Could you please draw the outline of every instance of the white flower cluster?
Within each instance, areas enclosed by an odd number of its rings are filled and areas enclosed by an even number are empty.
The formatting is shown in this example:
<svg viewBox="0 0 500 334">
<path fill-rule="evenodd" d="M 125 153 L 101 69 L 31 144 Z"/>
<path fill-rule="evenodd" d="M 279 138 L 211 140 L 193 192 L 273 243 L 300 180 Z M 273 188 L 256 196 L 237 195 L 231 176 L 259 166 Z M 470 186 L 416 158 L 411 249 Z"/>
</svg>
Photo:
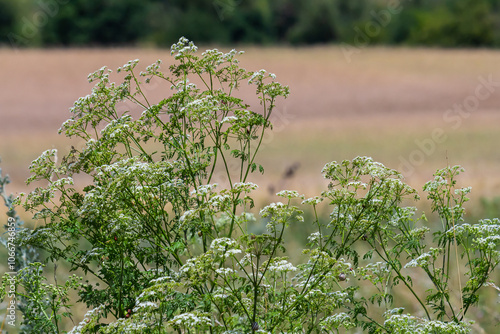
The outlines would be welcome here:
<svg viewBox="0 0 500 334">
<path fill-rule="evenodd" d="M 117 71 L 118 73 L 122 71 L 128 72 L 133 70 L 137 65 L 139 63 L 139 59 L 134 59 L 136 60 L 131 60 L 129 61 L 125 64 L 117 69 Z"/>
<path fill-rule="evenodd" d="M 37 159 L 33 160 L 29 167 L 30 173 L 34 174 L 28 179 L 27 183 L 40 179 L 40 177 L 44 178 L 49 179 L 53 172 L 56 168 L 57 152 L 56 148 L 51 150 L 47 150 L 42 153 Z"/>
<path fill-rule="evenodd" d="M 243 183 L 239 182 L 233 185 L 233 191 L 239 193 L 243 192 L 247 193 L 258 188 L 258 185 L 254 183 L 250 182 Z"/>
<path fill-rule="evenodd" d="M 497 218 L 493 219 L 486 219 L 480 220 L 478 224 L 464 224 L 456 226 L 447 231 L 448 236 L 452 237 L 455 236 L 458 238 L 472 238 L 475 247 L 480 249 L 483 251 L 494 252 L 496 256 L 500 256 L 500 254 L 497 250 L 498 245 L 500 245 L 500 219 Z"/>
<path fill-rule="evenodd" d="M 210 198 L 208 202 L 214 211 L 219 212 L 224 210 L 231 202 L 231 196 L 227 195 L 215 195 Z"/>
<path fill-rule="evenodd" d="M 127 123 L 132 121 L 132 117 L 129 115 L 123 115 L 120 119 L 113 120 L 106 125 L 101 131 L 101 135 L 105 138 L 112 140 L 113 139 L 119 140 L 121 138 L 126 137 L 124 136 L 129 130 L 131 125 Z"/>
<path fill-rule="evenodd" d="M 479 221 L 479 224 L 475 224 L 471 225 L 466 223 L 461 225 L 455 226 L 455 233 L 453 228 L 446 232 L 450 235 L 456 234 L 457 236 L 465 233 L 473 235 L 481 236 L 500 235 L 500 219 L 495 218 L 493 219 L 484 219 Z"/>
<path fill-rule="evenodd" d="M 234 274 L 238 273 L 237 272 L 236 270 L 229 268 L 219 268 L 215 270 L 216 273 L 222 276 L 228 276 Z"/>
<path fill-rule="evenodd" d="M 305 204 L 314 206 L 319 204 L 320 203 L 324 200 L 324 198 L 319 196 L 317 196 L 303 200 L 301 204 Z"/>
<path fill-rule="evenodd" d="M 228 257 L 232 257 L 236 255 L 241 253 L 241 251 L 238 247 L 238 244 L 233 239 L 227 238 L 217 238 L 219 239 L 214 239 L 210 245 L 210 248 L 215 252 L 213 253 L 217 256 L 221 256 L 223 259 L 227 259 Z"/>
<path fill-rule="evenodd" d="M 368 185 L 366 183 L 359 181 L 352 181 L 347 183 L 346 187 L 350 187 L 356 189 L 367 189 Z"/>
<path fill-rule="evenodd" d="M 461 188 L 459 189 L 455 189 L 455 194 L 465 196 L 471 192 L 472 188 L 472 187 L 468 186 L 470 187 Z"/>
<path fill-rule="evenodd" d="M 70 185 L 74 185 L 74 181 L 72 177 L 68 177 L 64 178 L 61 178 L 51 183 L 51 187 L 57 188 L 60 189 L 65 188 L 65 186 Z"/>
<path fill-rule="evenodd" d="M 397 334 L 405 334 L 409 333 L 422 334 L 434 333 L 445 334 L 470 334 L 470 324 L 463 322 L 458 323 L 452 322 L 443 322 L 435 320 L 431 321 L 406 314 L 396 314 L 403 311 L 402 309 L 390 310 L 396 312 L 385 312 L 386 318 L 384 324 L 390 331 L 390 333 Z"/>
<path fill-rule="evenodd" d="M 147 323 L 131 321 L 133 320 L 130 318 L 121 318 L 111 323 L 102 330 L 100 330 L 103 334 L 122 333 L 139 334 L 144 333 L 149 326 Z"/>
<path fill-rule="evenodd" d="M 237 64 L 239 63 L 239 60 L 235 58 L 236 56 L 245 53 L 242 51 L 237 51 L 233 49 L 227 53 L 220 52 L 218 49 L 208 49 L 202 53 L 203 60 L 205 60 L 204 66 L 201 72 L 209 71 L 209 70 L 213 71 L 220 65 L 224 63 Z"/>
<path fill-rule="evenodd" d="M 334 301 L 335 304 L 339 306 L 344 305 L 348 303 L 352 302 L 352 301 L 347 292 L 339 291 L 336 291 L 332 292 L 328 292 L 327 294 L 330 298 L 330 299 Z"/>
<path fill-rule="evenodd" d="M 171 320 L 167 323 L 171 326 L 179 327 L 182 326 L 187 328 L 194 327 L 208 326 L 212 326 L 211 320 L 207 315 L 202 313 L 188 312 L 189 313 L 184 313 L 176 316 Z"/>
<path fill-rule="evenodd" d="M 335 206 L 330 214 L 330 218 L 333 219 L 329 222 L 328 227 L 329 227 L 340 222 L 346 229 L 349 228 L 354 219 L 354 216 L 350 213 L 345 214 L 343 211 L 345 211 L 350 208 L 348 208 L 344 205 L 340 206 Z"/>
<path fill-rule="evenodd" d="M 200 210 L 198 209 L 192 209 L 185 211 L 181 217 L 179 218 L 179 222 L 181 223 L 180 227 L 183 228 L 184 228 L 190 224 L 191 222 L 195 222 L 199 219 L 200 215 Z"/>
<path fill-rule="evenodd" d="M 419 256 L 415 259 L 413 259 L 404 266 L 404 268 L 419 267 L 424 268 L 431 264 L 431 260 L 436 260 L 438 255 L 438 254 L 442 252 L 442 248 L 430 248 L 430 252 L 424 253 Z"/>
<path fill-rule="evenodd" d="M 423 268 L 428 266 L 430 264 L 431 254 L 429 253 L 424 253 L 415 259 L 413 259 L 404 266 L 404 268 L 421 267 Z"/>
<path fill-rule="evenodd" d="M 215 183 L 215 184 L 200 185 L 198 188 L 191 191 L 191 195 L 204 196 L 210 193 L 212 193 L 213 189 L 214 189 L 219 185 Z"/>
<path fill-rule="evenodd" d="M 264 218 L 265 218 L 271 215 L 275 214 L 280 211 L 286 208 L 287 206 L 284 204 L 280 202 L 275 202 L 277 203 L 272 203 L 260 210 L 260 215 Z"/>
<path fill-rule="evenodd" d="M 350 190 L 346 188 L 335 188 L 324 191 L 321 194 L 322 197 L 325 197 L 336 200 L 338 203 L 339 199 L 345 200 L 343 199 L 347 199 L 346 200 L 356 197 L 356 192 L 352 190 Z"/>
<path fill-rule="evenodd" d="M 235 248 L 237 247 L 237 244 L 235 240 L 225 237 L 221 238 L 215 239 L 211 242 L 210 248 L 217 252 L 224 252 L 228 249 Z"/>
<path fill-rule="evenodd" d="M 398 179 L 393 179 L 389 177 L 392 177 L 400 175 L 399 174 L 396 170 L 390 169 L 386 167 L 382 164 L 377 162 L 372 162 L 374 163 L 369 164 L 367 168 L 367 172 L 370 176 L 374 178 L 381 179 L 400 180 Z"/>
<path fill-rule="evenodd" d="M 493 235 L 495 236 L 490 236 L 482 238 L 477 238 L 474 242 L 483 250 L 495 251 L 500 243 L 500 235 Z"/>
<path fill-rule="evenodd" d="M 162 63 L 162 60 L 158 59 L 156 62 L 146 67 L 145 71 L 141 72 L 140 71 L 140 76 L 145 76 L 152 75 L 150 76 L 156 75 L 160 77 L 163 77 L 163 73 L 160 72 L 160 67 Z"/>
<path fill-rule="evenodd" d="M 228 298 L 230 295 L 225 292 L 228 292 L 222 289 L 218 288 L 212 295 L 212 298 L 221 300 Z"/>
<path fill-rule="evenodd" d="M 179 273 L 187 273 L 193 269 L 197 268 L 196 267 L 196 259 L 194 258 L 189 258 L 184 265 L 179 269 Z"/>
<path fill-rule="evenodd" d="M 107 77 L 111 71 L 105 66 L 101 67 L 101 68 L 94 72 L 89 74 L 87 78 L 90 83 L 94 81 L 94 80 L 101 79 L 104 77 Z"/>
<path fill-rule="evenodd" d="M 315 232 L 308 236 L 308 238 L 309 242 L 318 244 L 319 242 L 322 238 L 323 237 L 321 233 L 319 232 Z"/>
<path fill-rule="evenodd" d="M 268 268 L 269 271 L 280 274 L 281 273 L 285 273 L 291 271 L 295 271 L 298 269 L 295 267 L 289 262 L 285 260 L 278 260 L 280 261 L 275 261 L 270 264 Z"/>
<path fill-rule="evenodd" d="M 262 218 L 270 217 L 270 218 L 266 226 L 267 230 L 271 233 L 276 233 L 278 225 L 286 226 L 288 223 L 290 218 L 294 218 L 300 222 L 304 222 L 303 211 L 299 210 L 296 206 L 291 206 L 284 204 L 280 202 L 275 202 L 277 203 L 272 203 L 260 210 L 260 214 Z"/>
<path fill-rule="evenodd" d="M 211 244 L 210 247 L 214 252 L 216 255 L 220 255 L 221 257 L 225 259 L 229 257 L 234 256 L 242 252 L 239 248 L 238 250 L 238 246 L 237 242 L 232 239 L 224 237 L 222 238 L 214 239 Z"/>
<path fill-rule="evenodd" d="M 104 308 L 104 305 L 102 305 L 98 307 L 90 310 L 86 313 L 82 321 L 69 332 L 67 333 L 70 334 L 77 334 L 86 333 L 87 329 L 91 329 L 88 327 L 93 327 L 99 318 L 100 318 Z"/>
<path fill-rule="evenodd" d="M 386 316 L 389 315 L 389 317 L 385 320 L 384 325 L 388 327 L 391 331 L 391 333 L 398 334 L 414 333 L 415 334 L 424 334 L 421 327 L 418 322 L 422 320 L 418 318 L 413 316 L 402 314 L 392 314 L 386 312 Z M 397 312 L 401 311 L 398 308 Z"/>
<path fill-rule="evenodd" d="M 91 249 L 91 250 L 86 252 L 85 256 L 84 256 L 80 259 L 80 263 L 86 263 L 92 259 L 93 257 L 97 257 L 101 255 L 101 253 L 103 250 L 103 248 L 96 247 L 96 248 Z"/>
<path fill-rule="evenodd" d="M 255 255 L 251 253 L 248 253 L 244 255 L 240 261 L 241 266 L 245 267 L 248 266 L 252 265 L 252 267 L 255 267 L 255 265 L 253 261 L 256 259 L 256 255 Z"/>
<path fill-rule="evenodd" d="M 430 321 L 425 323 L 424 329 L 423 333 L 439 333 L 462 334 L 466 334 L 470 333 L 470 329 L 469 324 L 462 322 L 459 324 L 452 322 Z"/>
<path fill-rule="evenodd" d="M 173 278 L 170 276 L 162 276 L 151 280 L 150 283 L 151 284 L 159 284 L 163 283 L 174 282 Z M 151 271 L 153 270 L 148 270 Z"/>
<path fill-rule="evenodd" d="M 158 308 L 158 304 L 154 302 L 146 301 L 147 302 L 142 302 L 137 304 L 133 309 L 133 312 L 137 312 L 142 311 L 142 312 L 146 311 L 150 311 L 155 310 Z"/>
<path fill-rule="evenodd" d="M 117 217 L 113 217 L 107 220 L 108 226 L 111 234 L 116 235 L 127 235 L 132 236 L 138 231 L 142 229 L 142 224 L 128 215 L 120 212 Z"/>
<path fill-rule="evenodd" d="M 165 298 L 165 296 L 170 294 L 172 290 L 172 287 L 174 287 L 178 284 L 169 276 L 164 276 L 150 281 L 151 286 L 143 290 L 140 295 L 136 297 L 136 305 L 139 305 L 143 303 L 146 303 L 152 300 L 160 300 Z M 155 305 L 149 304 L 144 304 L 143 307 L 149 306 L 153 307 Z"/>
<path fill-rule="evenodd" d="M 290 199 L 297 198 L 305 199 L 304 195 L 300 195 L 297 191 L 287 190 L 283 190 L 275 194 L 278 196 Z"/>
<path fill-rule="evenodd" d="M 194 44 L 194 43 L 190 41 L 186 38 L 185 37 L 181 37 L 178 42 L 178 43 L 172 45 L 171 48 L 171 55 L 175 55 L 174 57 L 176 60 L 181 58 L 185 55 L 191 53 L 195 53 L 198 49 Z"/>
<path fill-rule="evenodd" d="M 216 117 L 217 110 L 219 109 L 218 102 L 213 96 L 209 95 L 199 98 L 187 104 L 181 111 L 186 113 L 187 117 L 194 122 L 199 122 L 203 124 L 208 124 L 213 121 Z M 178 90 L 180 91 L 184 90 L 189 91 L 196 91 L 197 89 L 196 85 L 190 84 Z"/>
<path fill-rule="evenodd" d="M 350 316 L 348 314 L 341 312 L 328 317 L 321 321 L 320 326 L 323 330 L 334 329 L 332 328 L 338 329 L 342 327 L 346 328 L 344 329 L 349 329 L 355 327 L 355 325 L 351 320 Z"/>
<path fill-rule="evenodd" d="M 227 123 L 232 124 L 239 119 L 235 116 L 227 116 L 222 119 L 221 123 Z"/>
<path fill-rule="evenodd" d="M 325 304 L 327 309 L 332 310 L 342 307 L 351 302 L 350 297 L 349 299 L 348 293 L 339 291 L 330 292 L 326 292 L 318 288 L 314 288 L 307 292 L 304 298 L 312 303 Z M 330 288 L 326 288 L 327 291 Z"/>
<path fill-rule="evenodd" d="M 427 192 L 434 192 L 438 190 L 440 188 L 447 185 L 449 181 L 441 176 L 435 176 L 434 180 L 433 181 L 429 181 L 424 185 L 423 190 Z"/>
<path fill-rule="evenodd" d="M 197 85 L 193 83 L 190 82 L 189 78 L 183 78 L 185 79 L 179 81 L 175 84 L 171 86 L 171 90 L 176 90 L 179 92 L 177 93 L 185 92 L 187 93 L 192 92 L 197 90 Z M 185 107 L 181 107 L 179 114 L 181 115 L 185 115 L 187 110 L 188 111 L 190 110 Z M 195 115 L 192 113 L 190 113 L 190 115 Z"/>
<path fill-rule="evenodd" d="M 363 279 L 368 280 L 370 280 L 375 283 L 380 282 L 384 279 L 383 278 L 387 276 L 391 271 L 387 263 L 383 262 L 378 262 L 374 263 L 371 263 L 367 264 L 364 268 L 360 268 L 360 275 L 361 273 Z"/>
<path fill-rule="evenodd" d="M 372 158 L 368 157 L 357 157 L 351 161 L 345 160 L 340 163 L 334 161 L 326 164 L 322 170 L 324 177 L 328 179 L 341 181 L 349 187 L 364 189 L 367 185 L 359 180 L 361 175 L 368 175 L 374 179 L 385 180 L 389 179 L 398 180 L 403 176 L 395 170 L 390 169 L 378 162 L 374 162 Z M 349 177 L 352 177 L 352 181 L 347 182 Z M 394 183 L 394 186 L 399 185 L 399 183 Z"/>
<path fill-rule="evenodd" d="M 396 227 L 400 226 L 401 222 L 406 222 L 412 219 L 418 209 L 415 207 L 404 207 L 402 208 L 398 208 L 398 210 L 393 214 L 388 222 L 388 224 L 393 226 Z"/>
<path fill-rule="evenodd" d="M 398 178 L 385 178 L 384 181 L 385 187 L 390 191 L 394 193 L 400 193 L 415 194 L 415 198 L 418 198 L 418 195 L 416 194 L 416 190 L 411 187 Z"/>
<path fill-rule="evenodd" d="M 255 72 L 254 72 L 248 81 L 249 84 L 261 84 L 267 71 L 263 69 L 260 70 Z"/>
</svg>

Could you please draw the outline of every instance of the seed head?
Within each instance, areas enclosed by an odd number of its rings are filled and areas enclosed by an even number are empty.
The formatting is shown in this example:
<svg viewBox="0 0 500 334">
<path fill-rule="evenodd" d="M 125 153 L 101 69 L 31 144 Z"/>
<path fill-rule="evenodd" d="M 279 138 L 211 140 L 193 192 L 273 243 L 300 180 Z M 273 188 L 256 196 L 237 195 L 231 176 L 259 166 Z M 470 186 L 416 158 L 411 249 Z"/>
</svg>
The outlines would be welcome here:
<svg viewBox="0 0 500 334">
<path fill-rule="evenodd" d="M 257 322 L 252 322 L 252 323 L 251 327 L 253 331 L 259 330 L 260 327 L 259 326 Z"/>
</svg>

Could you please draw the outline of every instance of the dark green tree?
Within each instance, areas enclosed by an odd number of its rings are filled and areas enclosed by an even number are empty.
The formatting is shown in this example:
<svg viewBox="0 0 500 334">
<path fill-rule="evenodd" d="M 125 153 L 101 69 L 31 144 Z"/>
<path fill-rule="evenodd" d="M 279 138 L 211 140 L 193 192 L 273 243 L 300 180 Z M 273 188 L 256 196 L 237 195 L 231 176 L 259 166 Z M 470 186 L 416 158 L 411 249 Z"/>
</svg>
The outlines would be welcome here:
<svg viewBox="0 0 500 334">
<path fill-rule="evenodd" d="M 408 41 L 413 44 L 429 45 L 451 47 L 480 46 L 485 46 L 492 45 L 494 40 L 494 26 L 491 13 L 492 9 L 489 0 L 459 0 L 445 4 L 442 4 L 429 11 L 421 9 L 415 11 L 415 24 L 412 28 L 409 36 Z"/>
<path fill-rule="evenodd" d="M 16 21 L 16 17 L 17 9 L 15 5 L 12 1 L 6 0 L 0 0 L 0 44 L 9 43 L 9 34 L 15 32 Z"/>
</svg>

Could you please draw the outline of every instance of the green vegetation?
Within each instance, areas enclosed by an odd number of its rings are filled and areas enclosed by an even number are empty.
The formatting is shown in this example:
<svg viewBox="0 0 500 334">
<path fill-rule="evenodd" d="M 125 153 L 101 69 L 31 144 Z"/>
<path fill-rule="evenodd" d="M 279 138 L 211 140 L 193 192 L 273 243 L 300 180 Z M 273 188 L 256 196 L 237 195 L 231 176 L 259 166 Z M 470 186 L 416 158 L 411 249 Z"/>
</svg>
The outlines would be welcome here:
<svg viewBox="0 0 500 334">
<path fill-rule="evenodd" d="M 441 224 L 428 224 L 424 214 L 417 214 L 417 208 L 405 204 L 420 200 L 416 190 L 405 184 L 400 173 L 366 157 L 326 164 L 322 172 L 330 185 L 318 195 L 309 197 L 287 190 L 277 193 L 284 201 L 269 204 L 256 212 L 252 193 L 258 186 L 248 180 L 251 175 L 265 172 L 256 158 L 265 132 L 271 128 L 270 118 L 280 98 L 289 96 L 289 88 L 278 83 L 275 75 L 264 70 L 252 72 L 239 68 L 238 52 L 222 53 L 215 49 L 199 55 L 195 45 L 182 37 L 171 49 L 176 62 L 164 73 L 160 60 L 138 73 L 138 60 L 131 61 L 117 70 L 124 75 L 122 83 L 110 82 L 110 70 L 104 67 L 89 75 L 89 80 L 96 83 L 91 94 L 76 101 L 70 118 L 59 131 L 84 142 L 59 160 L 56 150 L 48 150 L 32 163 L 29 183 L 42 182 L 33 192 L 8 201 L 9 208 L 20 204 L 42 222 L 34 230 L 18 225 L 13 242 L 21 249 L 37 249 L 47 262 L 67 264 L 83 277 L 70 276 L 64 285 L 45 283 L 47 274 L 39 262 L 24 265 L 15 276 L 4 274 L 0 297 L 7 298 L 12 280 L 17 284 L 16 296 L 27 307 L 21 308 L 23 332 L 63 333 L 64 318 L 70 317 L 75 303 L 85 304 L 91 310 L 69 333 L 335 333 L 362 329 L 366 333 L 471 333 L 471 309 L 480 303 L 479 293 L 484 287 L 499 289 L 490 278 L 499 263 L 500 222 L 497 218 L 466 222 L 463 207 L 471 188 L 456 188 L 456 179 L 463 170 L 458 166 L 443 168 L 423 187 Z M 311 231 L 301 259 L 287 258 L 288 228 L 305 224 Z M 254 85 L 261 109 L 255 110 L 237 96 L 242 84 Z M 163 83 L 173 92 L 160 101 L 150 101 L 147 86 L 152 83 Z M 78 292 L 79 301 L 68 299 L 73 289 Z M 74 181 L 80 179 L 85 183 L 82 190 Z"/>
<path fill-rule="evenodd" d="M 500 6 L 496 0 L 424 0 L 419 1 L 397 0 L 364 1 L 358 0 L 261 0 L 257 1 L 239 0 L 173 0 L 169 1 L 151 0 L 74 0 L 70 1 L 62 0 L 1 0 L 2 10 L 0 17 L 0 42 L 17 46 L 106 45 L 147 45 L 168 46 L 180 35 L 205 43 L 256 43 L 260 44 L 281 43 L 301 44 L 341 42 L 353 44 L 360 38 L 371 44 L 387 44 L 436 45 L 449 47 L 482 46 L 500 46 Z"/>
</svg>

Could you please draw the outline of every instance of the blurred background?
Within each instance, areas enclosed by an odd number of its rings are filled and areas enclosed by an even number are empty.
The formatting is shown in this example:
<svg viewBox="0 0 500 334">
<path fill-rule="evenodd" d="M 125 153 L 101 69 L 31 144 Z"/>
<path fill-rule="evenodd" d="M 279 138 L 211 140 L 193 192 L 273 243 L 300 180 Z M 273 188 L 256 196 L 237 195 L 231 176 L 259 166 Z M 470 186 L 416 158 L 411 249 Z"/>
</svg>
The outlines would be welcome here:
<svg viewBox="0 0 500 334">
<path fill-rule="evenodd" d="M 276 130 L 268 136 L 261 158 L 267 167 L 264 184 L 270 195 L 279 188 L 296 188 L 304 192 L 315 192 L 323 186 L 320 170 L 326 162 L 366 155 L 404 173 L 408 182 L 420 189 L 436 169 L 447 165 L 462 164 L 468 172 L 463 177 L 465 183 L 473 186 L 474 210 L 500 211 L 499 141 L 500 71 L 500 2 L 496 0 L 348 0 L 167 0 L 0 0 L 0 152 L 3 170 L 12 177 L 12 192 L 25 191 L 29 163 L 45 149 L 57 148 L 63 152 L 74 144 L 56 133 L 60 124 L 70 116 L 68 110 L 76 99 L 89 93 L 92 86 L 86 81 L 87 74 L 105 65 L 114 70 L 131 59 L 140 58 L 143 68 L 160 58 L 170 63 L 169 48 L 182 35 L 193 41 L 201 48 L 242 49 L 247 53 L 241 57 L 243 66 L 250 70 L 266 69 L 277 74 L 279 81 L 290 86 L 291 98 L 279 102 L 274 118 Z"/>
<path fill-rule="evenodd" d="M 374 0 L 370 1 L 356 0 L 253 0 L 100 0 L 0 0 L 1 11 L 0 18 L 0 41 L 8 45 L 13 42 L 28 46 L 108 46 L 112 45 L 159 46 L 169 46 L 182 35 L 201 43 L 222 43 L 226 44 L 247 43 L 264 45 L 285 44 L 301 45 L 319 43 L 351 42 L 357 33 L 353 26 L 363 27 L 376 21 L 384 27 L 376 36 L 370 36 L 370 44 L 396 44 L 459 47 L 500 46 L 500 3 L 496 0 Z M 392 15 L 385 26 L 382 19 L 372 14 L 389 9 Z"/>
<path fill-rule="evenodd" d="M 259 159 L 266 170 L 265 175 L 255 181 L 261 185 L 259 196 L 262 203 L 275 200 L 274 193 L 282 189 L 295 189 L 309 197 L 318 193 L 326 186 L 320 172 L 325 163 L 365 155 L 403 172 L 407 182 L 420 190 L 436 169 L 460 163 L 467 172 L 461 176 L 460 185 L 473 186 L 467 214 L 472 221 L 480 217 L 500 217 L 500 1 L 494 0 L 176 0 L 0 0 L 0 168 L 13 179 L 7 191 L 15 194 L 30 190 L 25 184 L 29 163 L 47 149 L 56 148 L 63 154 L 78 143 L 57 134 L 60 125 L 70 117 L 69 110 L 75 100 L 90 93 L 92 86 L 87 80 L 87 74 L 105 65 L 114 70 L 132 59 L 140 58 L 139 71 L 159 59 L 163 59 L 165 70 L 172 61 L 169 47 L 183 35 L 194 42 L 202 50 L 215 47 L 227 51 L 233 48 L 247 52 L 240 57 L 242 66 L 250 70 L 265 69 L 277 75 L 278 81 L 290 86 L 291 94 L 287 100 L 279 101 L 273 117 L 274 131 L 266 136 Z M 150 94 L 168 94 L 166 89 L 159 87 Z M 499 323 L 491 315 L 483 321 Z M 478 314 L 489 315 L 489 310 L 480 310 Z"/>
</svg>

